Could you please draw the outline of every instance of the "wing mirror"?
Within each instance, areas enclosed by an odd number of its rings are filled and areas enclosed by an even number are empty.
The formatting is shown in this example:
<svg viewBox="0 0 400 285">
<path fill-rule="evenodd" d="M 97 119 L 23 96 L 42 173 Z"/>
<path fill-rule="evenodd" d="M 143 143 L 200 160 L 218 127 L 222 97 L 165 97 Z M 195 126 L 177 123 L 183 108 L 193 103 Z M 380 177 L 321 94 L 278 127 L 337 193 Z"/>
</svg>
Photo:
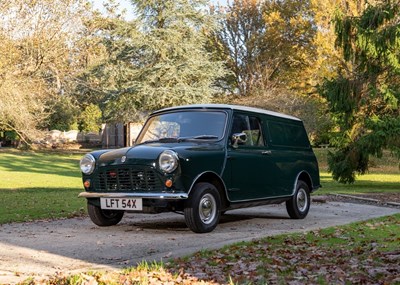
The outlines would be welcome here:
<svg viewBox="0 0 400 285">
<path fill-rule="evenodd" d="M 247 139 L 247 135 L 244 133 L 234 133 L 231 138 L 232 144 L 233 147 L 236 148 L 239 146 L 237 145 L 242 145 L 246 143 Z"/>
</svg>

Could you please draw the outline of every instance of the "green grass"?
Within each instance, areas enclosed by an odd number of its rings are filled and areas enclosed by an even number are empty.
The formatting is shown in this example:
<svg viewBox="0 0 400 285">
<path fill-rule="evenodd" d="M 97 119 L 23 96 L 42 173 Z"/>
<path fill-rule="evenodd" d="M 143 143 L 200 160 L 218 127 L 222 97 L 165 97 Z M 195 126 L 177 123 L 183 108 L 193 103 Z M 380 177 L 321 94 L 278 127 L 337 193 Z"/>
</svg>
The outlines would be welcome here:
<svg viewBox="0 0 400 285">
<path fill-rule="evenodd" d="M 322 188 L 315 192 L 317 195 L 333 193 L 350 194 L 377 193 L 399 192 L 400 187 L 400 173 L 394 174 L 390 174 L 372 173 L 361 176 L 359 176 L 354 184 L 342 184 L 337 182 L 333 180 L 330 174 L 326 172 L 321 172 L 320 175 Z"/>
<path fill-rule="evenodd" d="M 82 191 L 81 176 L 78 164 L 81 154 L 53 152 L 44 152 L 46 153 L 21 151 L 9 149 L 1 149 L 0 154 L 0 193 L 1 197 L 0 204 L 0 224 L 11 222 L 17 222 L 41 219 L 49 219 L 75 216 L 84 213 L 85 203 L 84 199 L 77 199 L 78 192 Z"/>
<path fill-rule="evenodd" d="M 376 173 L 399 174 L 400 168 L 400 162 L 398 158 L 397 158 L 388 151 L 383 151 L 383 155 L 381 158 L 373 157 L 370 158 L 369 168 L 371 173 Z M 319 148 L 314 148 L 314 152 L 316 155 L 319 163 L 319 167 L 321 171 L 327 171 L 328 167 L 327 159 L 329 151 L 333 151 L 333 149 Z"/>
<path fill-rule="evenodd" d="M 400 185 L 400 177 L 399 160 L 387 151 L 385 151 L 382 158 L 371 157 L 370 162 L 369 173 L 362 175 L 358 175 L 354 184 L 343 184 L 333 180 L 331 175 L 328 171 L 327 159 L 328 149 L 313 149 L 316 155 L 319 163 L 321 183 L 322 187 L 315 194 L 319 195 L 332 193 L 351 194 L 376 193 L 393 192 L 398 192 Z"/>
</svg>

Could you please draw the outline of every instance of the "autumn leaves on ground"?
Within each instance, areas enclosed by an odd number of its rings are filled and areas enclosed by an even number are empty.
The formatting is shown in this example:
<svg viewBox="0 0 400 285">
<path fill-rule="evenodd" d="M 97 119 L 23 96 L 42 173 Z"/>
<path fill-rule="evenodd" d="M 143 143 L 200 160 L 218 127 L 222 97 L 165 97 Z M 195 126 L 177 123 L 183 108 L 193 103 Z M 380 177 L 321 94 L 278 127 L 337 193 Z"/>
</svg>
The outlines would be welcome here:
<svg viewBox="0 0 400 285">
<path fill-rule="evenodd" d="M 192 256 L 171 261 L 164 264 L 156 263 L 144 263 L 135 268 L 130 268 L 118 273 L 91 273 L 76 275 L 71 277 L 59 276 L 45 284 L 400 284 L 400 251 L 399 244 L 400 214 L 361 223 L 298 234 L 284 235 L 266 238 L 252 242 L 245 242 L 225 247 L 219 250 L 211 251 L 201 251 Z"/>
</svg>

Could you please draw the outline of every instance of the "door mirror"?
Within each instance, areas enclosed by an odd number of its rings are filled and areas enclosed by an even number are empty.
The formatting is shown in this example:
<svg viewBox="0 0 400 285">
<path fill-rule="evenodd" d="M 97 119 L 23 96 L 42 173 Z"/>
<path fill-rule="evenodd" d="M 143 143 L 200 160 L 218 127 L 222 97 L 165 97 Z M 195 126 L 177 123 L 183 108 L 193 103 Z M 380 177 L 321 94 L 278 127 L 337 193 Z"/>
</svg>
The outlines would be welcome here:
<svg viewBox="0 0 400 285">
<path fill-rule="evenodd" d="M 247 139 L 247 135 L 244 133 L 234 133 L 231 138 L 232 142 L 232 146 L 235 148 L 239 147 L 238 146 L 238 145 L 242 145 L 246 143 Z"/>
</svg>

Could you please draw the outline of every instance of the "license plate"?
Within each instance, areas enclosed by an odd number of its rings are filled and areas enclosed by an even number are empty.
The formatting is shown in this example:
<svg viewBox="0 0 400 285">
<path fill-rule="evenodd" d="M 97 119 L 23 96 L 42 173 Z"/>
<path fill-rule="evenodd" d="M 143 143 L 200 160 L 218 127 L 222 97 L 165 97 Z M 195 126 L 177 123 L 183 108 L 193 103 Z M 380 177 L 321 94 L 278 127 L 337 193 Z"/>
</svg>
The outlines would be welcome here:
<svg viewBox="0 0 400 285">
<path fill-rule="evenodd" d="M 100 198 L 101 209 L 118 210 L 135 210 L 139 211 L 143 209 L 142 199 L 140 198 Z"/>
</svg>

